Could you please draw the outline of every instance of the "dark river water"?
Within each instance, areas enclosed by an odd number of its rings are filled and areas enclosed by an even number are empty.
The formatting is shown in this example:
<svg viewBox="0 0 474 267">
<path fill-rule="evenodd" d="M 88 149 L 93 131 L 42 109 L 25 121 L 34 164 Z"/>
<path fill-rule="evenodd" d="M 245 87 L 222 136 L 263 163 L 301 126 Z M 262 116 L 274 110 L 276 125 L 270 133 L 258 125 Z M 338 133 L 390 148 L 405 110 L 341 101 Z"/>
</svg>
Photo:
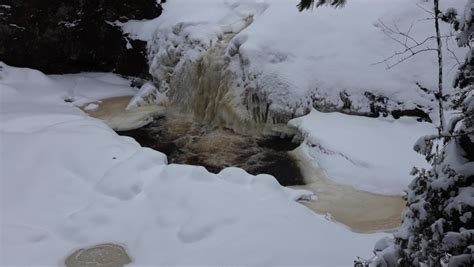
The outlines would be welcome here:
<svg viewBox="0 0 474 267">
<path fill-rule="evenodd" d="M 254 175 L 261 174 L 269 174 L 274 176 L 282 186 L 299 185 L 304 185 L 302 173 L 297 165 L 288 152 L 298 147 L 300 143 L 294 142 L 293 137 L 267 136 L 249 136 L 237 134 L 230 130 L 212 127 L 208 125 L 195 122 L 189 119 L 182 117 L 171 118 L 163 116 L 157 118 L 151 123 L 144 127 L 135 130 L 118 132 L 121 135 L 132 137 L 143 146 L 157 150 L 166 154 L 170 163 L 196 165 L 204 166 L 209 172 L 217 173 L 228 166 L 239 167 Z"/>
</svg>

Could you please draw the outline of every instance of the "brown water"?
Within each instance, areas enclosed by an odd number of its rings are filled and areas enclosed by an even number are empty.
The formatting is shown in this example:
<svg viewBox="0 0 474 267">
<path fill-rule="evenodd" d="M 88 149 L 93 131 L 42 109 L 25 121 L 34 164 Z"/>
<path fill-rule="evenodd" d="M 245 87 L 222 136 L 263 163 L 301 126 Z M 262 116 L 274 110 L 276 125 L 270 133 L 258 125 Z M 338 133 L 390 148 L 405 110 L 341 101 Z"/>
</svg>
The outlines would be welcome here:
<svg viewBox="0 0 474 267">
<path fill-rule="evenodd" d="M 131 96 L 123 96 L 119 97 L 115 97 L 94 102 L 100 106 L 94 110 L 83 110 L 91 116 L 102 120 L 111 128 L 115 130 L 126 130 L 133 129 L 144 126 L 152 121 L 154 116 L 163 112 L 164 108 L 157 105 L 151 105 L 138 107 L 131 109 L 125 109 L 132 98 Z"/>
<path fill-rule="evenodd" d="M 339 222 L 349 227 L 352 231 L 359 232 L 392 231 L 400 226 L 401 220 L 401 214 L 405 206 L 405 201 L 399 196 L 390 196 L 360 191 L 351 186 L 339 184 L 329 179 L 322 170 L 316 167 L 314 163 L 308 157 L 304 151 L 304 147 L 300 147 L 289 153 L 295 160 L 302 171 L 306 185 L 300 186 L 295 186 L 292 188 L 308 190 L 314 192 L 318 199 L 317 201 L 301 201 L 301 203 L 319 214 L 324 214 L 328 215 L 329 219 Z"/>
<path fill-rule="evenodd" d="M 135 130 L 118 132 L 119 134 L 132 137 L 143 146 L 163 152 L 168 156 L 169 163 L 196 165 L 203 166 L 211 172 L 217 173 L 229 166 L 239 167 L 254 175 L 261 174 L 269 174 L 274 176 L 283 186 L 304 184 L 302 175 L 297 165 L 288 153 L 300 145 L 291 137 L 242 135 L 227 129 L 215 127 L 196 122 L 189 118 L 177 116 L 160 116 L 146 126 Z"/>
</svg>

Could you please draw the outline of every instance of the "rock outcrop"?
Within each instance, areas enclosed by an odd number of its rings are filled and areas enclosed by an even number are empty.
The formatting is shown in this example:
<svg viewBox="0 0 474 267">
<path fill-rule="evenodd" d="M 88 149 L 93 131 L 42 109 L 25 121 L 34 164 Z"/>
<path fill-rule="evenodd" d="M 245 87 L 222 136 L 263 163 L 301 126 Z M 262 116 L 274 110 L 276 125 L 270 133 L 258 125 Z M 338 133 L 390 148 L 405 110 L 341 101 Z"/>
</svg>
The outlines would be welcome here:
<svg viewBox="0 0 474 267">
<path fill-rule="evenodd" d="M 135 76 L 143 76 L 148 74 L 148 68 L 145 42 L 133 40 L 124 36 L 120 28 L 115 26 L 110 22 L 131 20 L 150 19 L 160 16 L 162 9 L 156 0 L 73 0 L 3 0 L 0 4 L 0 60 L 12 66 L 27 67 L 38 69 L 46 73 L 68 73 L 86 71 L 111 71 L 121 74 Z"/>
</svg>

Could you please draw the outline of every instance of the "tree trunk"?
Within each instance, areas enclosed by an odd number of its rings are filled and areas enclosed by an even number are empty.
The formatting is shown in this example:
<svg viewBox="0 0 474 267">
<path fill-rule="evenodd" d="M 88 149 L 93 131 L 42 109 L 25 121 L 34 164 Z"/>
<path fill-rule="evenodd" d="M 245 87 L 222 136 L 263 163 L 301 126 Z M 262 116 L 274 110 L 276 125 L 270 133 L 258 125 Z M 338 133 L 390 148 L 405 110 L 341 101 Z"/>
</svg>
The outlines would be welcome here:
<svg viewBox="0 0 474 267">
<path fill-rule="evenodd" d="M 443 104 L 444 100 L 443 87 L 443 67 L 442 48 L 441 33 L 440 35 L 439 20 L 440 13 L 439 6 L 439 0 L 434 0 L 434 11 L 435 21 L 436 37 L 437 43 L 438 65 L 438 92 L 436 96 L 439 106 L 439 115 L 440 123 L 438 131 L 440 135 L 444 130 L 445 123 L 444 120 L 444 111 Z"/>
</svg>

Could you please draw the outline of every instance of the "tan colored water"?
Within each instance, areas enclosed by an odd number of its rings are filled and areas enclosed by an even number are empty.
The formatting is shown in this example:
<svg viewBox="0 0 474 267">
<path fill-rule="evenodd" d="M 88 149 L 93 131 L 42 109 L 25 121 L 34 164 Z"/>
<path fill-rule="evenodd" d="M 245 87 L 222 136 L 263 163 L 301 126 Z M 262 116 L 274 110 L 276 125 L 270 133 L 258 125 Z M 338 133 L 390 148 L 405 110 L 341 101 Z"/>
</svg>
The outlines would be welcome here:
<svg viewBox="0 0 474 267">
<path fill-rule="evenodd" d="M 318 196 L 318 201 L 300 201 L 307 207 L 320 214 L 329 214 L 332 219 L 345 225 L 355 232 L 391 231 L 398 227 L 401 222 L 401 214 L 405 206 L 405 201 L 399 196 L 390 196 L 375 194 L 357 190 L 351 186 L 343 185 L 334 182 L 327 178 L 324 173 L 316 168 L 308 159 L 302 150 L 302 147 L 300 147 L 290 152 L 300 167 L 307 185 L 292 187 L 307 190 L 314 192 Z"/>
<path fill-rule="evenodd" d="M 134 129 L 141 127 L 151 122 L 154 116 L 161 113 L 164 108 L 157 105 L 152 105 L 136 107 L 128 110 L 126 108 L 133 96 L 124 96 L 120 97 L 116 97 L 105 99 L 94 104 L 100 105 L 97 109 L 93 110 L 82 109 L 92 117 L 103 120 L 108 126 L 115 130 L 122 130 L 122 131 Z"/>
<path fill-rule="evenodd" d="M 128 104 L 132 98 L 132 96 L 123 96 L 121 97 L 115 97 L 102 100 L 98 103 L 99 107 L 94 110 L 85 110 L 90 116 L 101 119 L 105 119 L 116 116 L 118 114 L 127 113 L 126 108 Z"/>
</svg>

